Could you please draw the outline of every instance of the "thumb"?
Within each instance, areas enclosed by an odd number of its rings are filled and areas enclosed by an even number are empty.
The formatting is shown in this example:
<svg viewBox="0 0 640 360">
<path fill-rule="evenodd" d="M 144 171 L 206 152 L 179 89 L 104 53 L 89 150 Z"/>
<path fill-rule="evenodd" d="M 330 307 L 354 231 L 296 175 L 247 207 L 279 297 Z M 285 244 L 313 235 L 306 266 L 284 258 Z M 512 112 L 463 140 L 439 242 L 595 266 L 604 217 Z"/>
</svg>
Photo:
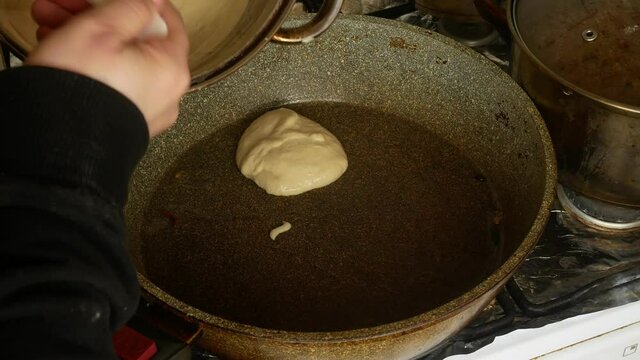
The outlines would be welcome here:
<svg viewBox="0 0 640 360">
<path fill-rule="evenodd" d="M 101 30 L 107 30 L 123 41 L 129 41 L 135 39 L 144 32 L 147 26 L 152 22 L 153 18 L 158 12 L 158 8 L 162 2 L 157 0 L 107 0 L 104 5 L 100 6 L 92 11 L 92 17 L 96 20 L 95 23 Z"/>
</svg>

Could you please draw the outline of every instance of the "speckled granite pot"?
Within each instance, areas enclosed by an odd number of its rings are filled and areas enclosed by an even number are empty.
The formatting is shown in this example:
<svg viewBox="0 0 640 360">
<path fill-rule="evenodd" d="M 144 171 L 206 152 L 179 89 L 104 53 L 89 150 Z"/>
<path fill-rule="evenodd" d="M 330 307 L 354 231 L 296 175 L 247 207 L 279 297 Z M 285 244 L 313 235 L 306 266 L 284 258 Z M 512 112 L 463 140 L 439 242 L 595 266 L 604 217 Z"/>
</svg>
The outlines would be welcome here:
<svg viewBox="0 0 640 360">
<path fill-rule="evenodd" d="M 550 138 L 538 112 L 523 91 L 502 71 L 476 53 L 437 34 L 393 21 L 358 16 L 339 18 L 326 34 L 303 47 L 271 43 L 250 63 L 217 85 L 187 94 L 183 101 L 181 118 L 172 130 L 155 139 L 135 174 L 126 213 L 130 234 L 130 248 L 142 285 L 150 299 L 204 329 L 198 344 L 227 359 L 409 359 L 426 351 L 463 327 L 491 300 L 531 250 L 545 226 L 554 191 L 556 170 Z M 342 141 L 351 165 L 343 177 L 330 186 L 297 196 L 282 198 L 267 195 L 239 173 L 234 164 L 235 145 L 245 127 L 263 111 L 285 105 L 320 122 Z M 272 242 L 267 233 L 285 219 L 293 224 L 293 229 Z"/>
</svg>

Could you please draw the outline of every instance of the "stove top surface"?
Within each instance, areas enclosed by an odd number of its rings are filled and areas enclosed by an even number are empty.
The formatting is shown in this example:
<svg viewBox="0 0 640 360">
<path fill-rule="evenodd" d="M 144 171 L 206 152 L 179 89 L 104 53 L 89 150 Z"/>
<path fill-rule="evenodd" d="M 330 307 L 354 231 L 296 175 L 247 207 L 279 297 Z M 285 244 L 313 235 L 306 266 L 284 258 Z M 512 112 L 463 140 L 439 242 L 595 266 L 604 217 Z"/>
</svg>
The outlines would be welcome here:
<svg viewBox="0 0 640 360">
<path fill-rule="evenodd" d="M 547 229 L 532 253 L 495 301 L 491 304 L 463 331 L 422 358 L 426 360 L 442 359 L 450 355 L 471 353 L 493 342 L 496 337 L 518 329 L 537 328 L 569 318 L 611 308 L 640 300 L 640 249 L 640 236 L 636 233 L 608 235 L 590 229 L 573 218 L 557 204 L 552 212 Z"/>
</svg>

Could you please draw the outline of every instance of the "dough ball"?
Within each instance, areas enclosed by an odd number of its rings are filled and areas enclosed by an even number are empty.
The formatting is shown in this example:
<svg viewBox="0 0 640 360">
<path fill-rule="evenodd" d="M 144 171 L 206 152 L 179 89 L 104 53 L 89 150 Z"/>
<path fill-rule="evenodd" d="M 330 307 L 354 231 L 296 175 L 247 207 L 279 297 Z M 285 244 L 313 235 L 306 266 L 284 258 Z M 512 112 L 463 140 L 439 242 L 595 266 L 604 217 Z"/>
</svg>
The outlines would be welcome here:
<svg viewBox="0 0 640 360">
<path fill-rule="evenodd" d="M 348 164 L 347 157 L 341 144 L 337 138 L 321 125 L 285 107 L 266 113 L 254 121 L 244 132 L 239 142 L 236 154 L 236 162 L 243 175 L 252 180 L 269 194 L 284 196 L 296 195 L 314 189 L 326 186 L 337 180 L 346 171 Z"/>
</svg>

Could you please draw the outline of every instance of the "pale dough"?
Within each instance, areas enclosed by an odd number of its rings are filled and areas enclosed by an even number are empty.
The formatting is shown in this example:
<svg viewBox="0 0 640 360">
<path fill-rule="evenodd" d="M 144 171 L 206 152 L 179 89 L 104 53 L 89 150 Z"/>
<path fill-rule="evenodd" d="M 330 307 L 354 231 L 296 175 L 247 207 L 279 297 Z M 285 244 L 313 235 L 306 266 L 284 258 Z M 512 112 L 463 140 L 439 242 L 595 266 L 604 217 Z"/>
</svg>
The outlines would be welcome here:
<svg viewBox="0 0 640 360">
<path fill-rule="evenodd" d="M 276 240 L 276 239 L 279 235 L 288 231 L 291 230 L 292 226 L 289 222 L 284 221 L 282 225 L 270 231 L 270 237 L 272 240 Z"/>
<path fill-rule="evenodd" d="M 246 129 L 239 142 L 236 154 L 236 162 L 243 175 L 253 180 L 269 194 L 285 196 L 295 195 L 328 185 L 337 180 L 347 170 L 348 160 L 340 141 L 326 129 L 317 123 L 286 108 L 281 108 L 266 113 L 256 120 Z"/>
</svg>

